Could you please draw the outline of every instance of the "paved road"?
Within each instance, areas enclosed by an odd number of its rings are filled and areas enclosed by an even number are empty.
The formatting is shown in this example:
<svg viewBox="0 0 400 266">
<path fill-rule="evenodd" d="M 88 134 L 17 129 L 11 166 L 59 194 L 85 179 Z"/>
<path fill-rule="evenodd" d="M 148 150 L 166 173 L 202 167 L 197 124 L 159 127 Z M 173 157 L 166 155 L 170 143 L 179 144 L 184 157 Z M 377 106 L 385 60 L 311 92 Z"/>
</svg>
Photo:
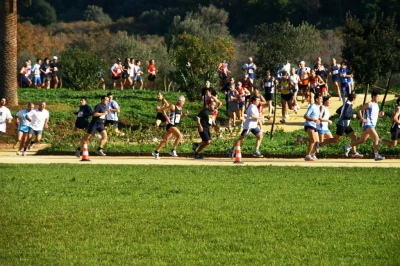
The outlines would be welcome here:
<svg viewBox="0 0 400 266">
<path fill-rule="evenodd" d="M 187 158 L 179 157 L 175 158 L 169 157 L 162 157 L 159 161 L 150 156 L 142 157 L 115 157 L 107 156 L 103 157 L 95 156 L 90 156 L 90 162 L 82 162 L 77 158 L 73 156 L 47 156 L 29 155 L 25 157 L 15 155 L 15 151 L 9 150 L 2 150 L 0 153 L 0 163 L 17 164 L 46 164 L 59 163 L 80 164 L 84 165 L 89 164 L 115 164 L 138 165 L 205 165 L 222 166 L 267 165 L 281 166 L 326 167 L 393 167 L 400 168 L 400 160 L 387 160 L 376 162 L 372 159 L 323 159 L 313 162 L 307 162 L 302 159 L 280 159 L 258 158 L 242 158 L 243 164 L 234 164 L 232 159 L 226 158 L 206 158 L 202 160 L 195 160 L 191 158 Z"/>
</svg>

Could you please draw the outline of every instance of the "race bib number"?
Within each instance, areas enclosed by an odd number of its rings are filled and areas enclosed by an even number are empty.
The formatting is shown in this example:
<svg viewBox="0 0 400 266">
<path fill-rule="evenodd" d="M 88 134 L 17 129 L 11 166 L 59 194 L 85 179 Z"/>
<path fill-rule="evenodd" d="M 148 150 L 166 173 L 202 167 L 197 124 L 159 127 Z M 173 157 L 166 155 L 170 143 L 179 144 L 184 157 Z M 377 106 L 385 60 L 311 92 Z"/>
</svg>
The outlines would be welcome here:
<svg viewBox="0 0 400 266">
<path fill-rule="evenodd" d="M 81 111 L 79 112 L 78 113 L 78 117 L 83 117 L 83 112 Z"/>
<path fill-rule="evenodd" d="M 266 82 L 265 85 L 267 87 L 271 87 L 272 86 L 272 82 Z"/>
<path fill-rule="evenodd" d="M 180 119 L 181 115 L 176 115 L 175 117 L 175 121 L 174 121 L 177 125 L 180 121 Z"/>
<path fill-rule="evenodd" d="M 211 125 L 212 125 L 213 121 L 213 115 L 209 115 L 208 118 L 208 124 Z"/>
<path fill-rule="evenodd" d="M 249 73 L 251 74 L 254 73 L 253 69 L 249 69 L 248 72 Z"/>
<path fill-rule="evenodd" d="M 105 115 L 103 115 L 99 117 L 101 118 L 99 119 L 103 119 L 104 120 L 105 119 Z"/>
<path fill-rule="evenodd" d="M 334 75 L 336 75 L 340 72 L 338 70 L 334 70 L 332 73 Z"/>
</svg>

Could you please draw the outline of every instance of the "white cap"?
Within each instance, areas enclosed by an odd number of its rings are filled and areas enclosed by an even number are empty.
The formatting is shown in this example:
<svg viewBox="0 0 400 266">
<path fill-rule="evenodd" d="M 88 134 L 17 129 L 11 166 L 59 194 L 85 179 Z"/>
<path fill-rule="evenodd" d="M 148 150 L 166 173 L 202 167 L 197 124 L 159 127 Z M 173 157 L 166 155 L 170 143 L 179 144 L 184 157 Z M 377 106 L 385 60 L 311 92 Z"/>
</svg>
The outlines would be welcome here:
<svg viewBox="0 0 400 266">
<path fill-rule="evenodd" d="M 301 61 L 300 64 L 305 65 L 305 61 Z"/>
<path fill-rule="evenodd" d="M 57 60 L 59 58 L 57 56 L 53 56 L 52 60 Z"/>
</svg>

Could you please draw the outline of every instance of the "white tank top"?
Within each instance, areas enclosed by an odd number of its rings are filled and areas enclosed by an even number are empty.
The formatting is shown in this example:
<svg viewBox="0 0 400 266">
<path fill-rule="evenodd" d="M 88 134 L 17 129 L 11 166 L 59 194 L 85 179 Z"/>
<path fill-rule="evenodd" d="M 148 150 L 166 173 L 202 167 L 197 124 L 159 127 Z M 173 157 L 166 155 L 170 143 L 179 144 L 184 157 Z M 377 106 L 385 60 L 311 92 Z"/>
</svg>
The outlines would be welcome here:
<svg viewBox="0 0 400 266">
<path fill-rule="evenodd" d="M 362 124 L 364 125 L 362 126 L 376 126 L 376 124 L 378 117 L 379 111 L 379 107 L 377 103 L 370 102 L 370 107 L 366 110 L 365 111 L 365 116 L 366 122 Z"/>
<path fill-rule="evenodd" d="M 325 107 L 323 113 L 321 117 L 325 119 L 329 120 L 330 116 L 329 108 Z M 328 128 L 329 122 L 321 122 L 319 125 L 319 129 L 322 130 L 329 130 L 329 126 Z"/>
</svg>

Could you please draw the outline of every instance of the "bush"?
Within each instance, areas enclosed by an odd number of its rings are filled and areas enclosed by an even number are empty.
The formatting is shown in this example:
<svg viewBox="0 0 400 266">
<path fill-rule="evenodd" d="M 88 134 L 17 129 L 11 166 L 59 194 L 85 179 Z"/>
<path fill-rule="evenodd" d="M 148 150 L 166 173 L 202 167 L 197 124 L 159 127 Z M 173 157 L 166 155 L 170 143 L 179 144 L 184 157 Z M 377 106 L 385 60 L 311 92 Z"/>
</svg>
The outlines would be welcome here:
<svg viewBox="0 0 400 266">
<path fill-rule="evenodd" d="M 69 87 L 75 90 L 91 90 L 99 88 L 100 84 L 96 77 L 99 72 L 100 71 L 104 73 L 104 63 L 100 58 L 90 51 L 84 51 L 76 48 L 65 50 L 61 55 L 61 60 L 59 64 L 59 67 L 62 72 L 63 81 L 66 87 Z"/>
</svg>

